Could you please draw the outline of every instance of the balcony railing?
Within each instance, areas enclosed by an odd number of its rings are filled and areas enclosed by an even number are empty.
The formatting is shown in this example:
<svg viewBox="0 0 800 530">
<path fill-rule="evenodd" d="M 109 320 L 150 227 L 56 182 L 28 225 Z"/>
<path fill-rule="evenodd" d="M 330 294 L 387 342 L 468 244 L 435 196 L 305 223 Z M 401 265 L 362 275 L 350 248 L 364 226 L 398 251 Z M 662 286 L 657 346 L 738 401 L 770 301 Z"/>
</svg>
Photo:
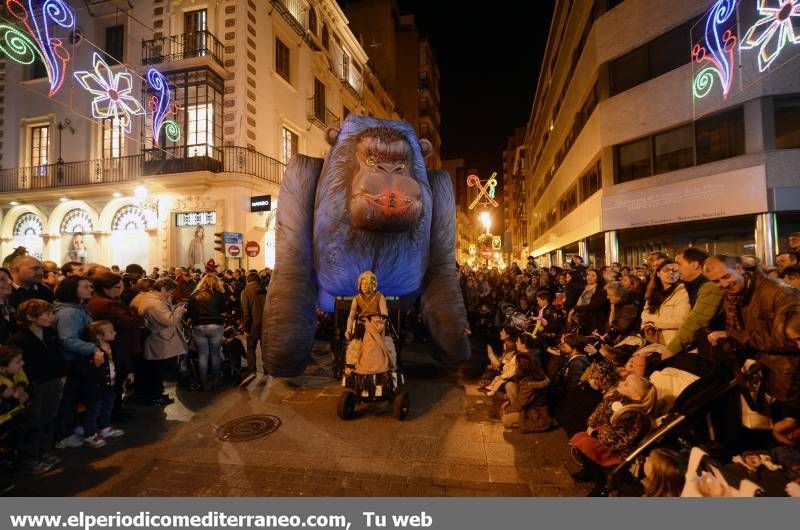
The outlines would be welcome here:
<svg viewBox="0 0 800 530">
<path fill-rule="evenodd" d="M 306 0 L 271 0 L 272 4 L 297 34 L 302 37 L 307 37 L 309 4 Z"/>
<path fill-rule="evenodd" d="M 197 156 L 185 156 L 187 146 L 154 150 L 147 150 L 140 154 L 118 158 L 51 164 L 32 167 L 12 168 L 0 170 L 0 193 L 14 192 L 83 186 L 95 184 L 131 182 L 149 176 L 177 173 L 207 171 L 214 173 L 227 172 L 246 174 L 275 184 L 280 185 L 285 167 L 283 163 L 259 152 L 235 146 L 217 148 L 203 145 L 188 147 L 189 151 Z"/>
<path fill-rule="evenodd" d="M 142 61 L 144 65 L 173 62 L 189 58 L 202 57 L 209 57 L 223 67 L 224 46 L 210 31 L 205 30 L 148 40 L 142 40 Z"/>
<path fill-rule="evenodd" d="M 308 120 L 322 129 L 338 125 L 339 123 L 339 117 L 334 114 L 331 110 L 324 106 L 324 102 L 318 98 L 312 97 L 308 99 L 308 110 L 307 114 Z"/>
</svg>

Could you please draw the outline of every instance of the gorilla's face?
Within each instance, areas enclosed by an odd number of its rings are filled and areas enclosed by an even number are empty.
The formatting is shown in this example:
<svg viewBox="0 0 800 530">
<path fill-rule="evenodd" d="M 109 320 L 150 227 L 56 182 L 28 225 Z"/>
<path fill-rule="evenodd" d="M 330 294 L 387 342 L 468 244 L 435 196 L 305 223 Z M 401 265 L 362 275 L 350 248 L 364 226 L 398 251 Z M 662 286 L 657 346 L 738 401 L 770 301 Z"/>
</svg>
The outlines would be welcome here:
<svg viewBox="0 0 800 530">
<path fill-rule="evenodd" d="M 356 155 L 357 165 L 352 182 L 350 201 L 353 228 L 372 231 L 391 232 L 405 232 L 417 224 L 422 211 L 421 190 L 412 175 L 413 159 L 411 148 L 404 139 L 383 140 L 367 135 L 359 142 Z"/>
</svg>

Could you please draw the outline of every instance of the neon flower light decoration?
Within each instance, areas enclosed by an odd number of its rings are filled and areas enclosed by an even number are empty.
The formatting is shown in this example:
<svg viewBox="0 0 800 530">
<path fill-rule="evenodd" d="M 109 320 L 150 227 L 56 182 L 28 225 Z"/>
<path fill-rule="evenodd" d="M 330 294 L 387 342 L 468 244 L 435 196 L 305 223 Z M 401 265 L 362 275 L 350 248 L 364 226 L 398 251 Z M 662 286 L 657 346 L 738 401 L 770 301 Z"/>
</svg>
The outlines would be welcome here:
<svg viewBox="0 0 800 530">
<path fill-rule="evenodd" d="M 703 98 L 710 92 L 713 86 L 715 76 L 719 79 L 723 98 L 728 98 L 732 84 L 734 71 L 734 52 L 736 47 L 737 39 L 733 32 L 733 17 L 737 0 L 718 0 L 707 14 L 704 20 L 704 33 L 700 41 L 693 46 L 692 53 L 692 60 L 700 65 L 700 69 L 695 75 L 693 81 L 693 93 L 696 98 Z M 732 25 L 726 29 L 727 24 Z"/>
<path fill-rule="evenodd" d="M 24 4 L 22 0 L 6 0 L 6 9 L 21 23 L 22 29 L 6 24 L 0 24 L 0 50 L 13 60 L 22 64 L 31 64 L 39 58 L 45 66 L 50 86 L 49 95 L 52 96 L 59 91 L 64 81 L 66 65 L 71 58 L 61 39 L 51 36 L 52 25 L 57 25 L 65 29 L 74 30 L 75 22 L 75 14 L 64 0 L 28 0 Z"/>
<path fill-rule="evenodd" d="M 139 101 L 131 95 L 133 88 L 133 79 L 131 74 L 127 72 L 114 73 L 99 53 L 95 52 L 93 56 L 93 71 L 74 71 L 74 76 L 83 88 L 95 96 L 92 102 L 92 116 L 97 119 L 115 117 L 121 126 L 128 135 L 131 131 L 132 116 L 145 115 L 145 110 Z"/>
<path fill-rule="evenodd" d="M 764 72 L 780 54 L 786 44 L 800 44 L 800 0 L 757 0 L 756 8 L 760 17 L 747 31 L 740 44 L 740 49 L 751 49 L 759 47 L 758 64 L 760 72 Z"/>
<path fill-rule="evenodd" d="M 497 182 L 496 177 L 497 173 L 496 172 L 487 180 L 484 186 L 477 175 L 469 175 L 467 178 L 467 183 L 468 187 L 472 187 L 477 186 L 478 190 L 478 194 L 470 205 L 468 209 L 474 209 L 476 205 L 480 202 L 482 198 L 485 198 L 484 204 L 490 204 L 495 207 L 500 206 L 494 199 Z"/>
<path fill-rule="evenodd" d="M 148 82 L 156 94 L 151 99 L 151 123 L 154 145 L 160 145 L 160 133 L 163 127 L 166 136 L 170 141 L 177 142 L 180 138 L 180 128 L 177 122 L 172 119 L 167 119 L 167 115 L 177 115 L 179 107 L 176 103 L 170 106 L 170 93 L 168 83 L 166 77 L 154 68 L 150 68 L 147 73 L 147 78 Z"/>
</svg>

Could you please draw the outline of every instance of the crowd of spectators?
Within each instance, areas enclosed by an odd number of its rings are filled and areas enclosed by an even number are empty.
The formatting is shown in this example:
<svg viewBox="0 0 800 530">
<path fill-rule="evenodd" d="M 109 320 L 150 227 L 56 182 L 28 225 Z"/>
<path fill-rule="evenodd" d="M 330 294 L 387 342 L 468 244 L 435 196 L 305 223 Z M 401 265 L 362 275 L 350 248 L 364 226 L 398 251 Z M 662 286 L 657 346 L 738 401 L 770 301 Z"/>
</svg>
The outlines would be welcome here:
<svg viewBox="0 0 800 530">
<path fill-rule="evenodd" d="M 132 264 L 124 268 L 69 262 L 62 266 L 27 255 L 23 247 L 6 258 L 7 268 L 0 268 L 0 464 L 9 472 L 0 474 L 0 494 L 13 488 L 13 472 L 40 476 L 60 465 L 61 459 L 55 451 L 78 447 L 99 448 L 126 434 L 122 426 L 136 411 L 131 404 L 159 407 L 175 402 L 165 391 L 164 380 L 174 374 L 178 384 L 190 391 L 214 391 L 220 388 L 225 374 L 234 383 L 253 380 L 256 375 L 256 351 L 262 313 L 271 271 L 224 270 L 154 269 L 149 276 L 140 265 Z M 246 348 L 237 337 L 244 333 Z"/>
<path fill-rule="evenodd" d="M 640 494 L 658 496 L 681 495 L 796 495 L 800 487 L 800 425 L 800 272 L 797 249 L 792 248 L 775 256 L 776 267 L 765 268 L 755 256 L 709 255 L 697 247 L 687 247 L 673 256 L 653 251 L 641 266 L 586 266 L 578 255 L 561 267 L 539 268 L 531 256 L 523 268 L 515 263 L 503 270 L 463 266 L 458 269 L 472 337 L 487 342 L 486 369 L 478 388 L 497 401 L 504 426 L 532 433 L 558 428 L 565 430 L 572 454 L 581 467 L 572 477 L 595 484 L 590 495 L 606 495 L 616 479 L 633 475 L 642 480 Z M 771 465 L 745 465 L 740 462 L 755 461 L 756 456 Z M 666 425 L 681 414 L 680 427 Z M 793 234 L 792 242 L 800 244 L 800 234 Z"/>
</svg>

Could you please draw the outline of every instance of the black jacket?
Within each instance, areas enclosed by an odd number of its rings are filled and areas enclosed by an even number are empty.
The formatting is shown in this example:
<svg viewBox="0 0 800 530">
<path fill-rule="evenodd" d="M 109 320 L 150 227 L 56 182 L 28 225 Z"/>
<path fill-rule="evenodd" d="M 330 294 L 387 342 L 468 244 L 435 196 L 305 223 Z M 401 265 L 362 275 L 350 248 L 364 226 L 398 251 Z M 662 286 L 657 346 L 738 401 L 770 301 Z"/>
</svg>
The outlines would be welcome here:
<svg viewBox="0 0 800 530">
<path fill-rule="evenodd" d="M 23 351 L 24 369 L 31 383 L 43 383 L 67 375 L 66 364 L 62 356 L 61 343 L 54 328 L 44 328 L 42 341 L 29 329 L 25 328 L 20 330 L 8 340 L 8 344 L 18 347 Z"/>
<path fill-rule="evenodd" d="M 206 325 L 211 324 L 224 325 L 224 318 L 223 313 L 225 313 L 227 301 L 226 295 L 217 291 L 213 291 L 210 297 L 206 292 L 193 293 L 189 299 L 187 316 L 191 321 L 193 326 Z"/>
<path fill-rule="evenodd" d="M 54 300 L 53 292 L 46 285 L 39 283 L 28 289 L 21 287 L 15 287 L 9 299 L 9 304 L 16 308 L 23 302 L 32 299 L 40 299 L 52 303 Z"/>
<path fill-rule="evenodd" d="M 592 295 L 588 304 L 578 305 L 574 307 L 574 318 L 580 325 L 582 333 L 587 335 L 592 333 L 595 330 L 601 330 L 605 329 L 609 311 L 609 305 L 607 296 L 605 290 L 602 285 L 598 285 Z"/>
<path fill-rule="evenodd" d="M 606 331 L 609 336 L 608 342 L 616 342 L 629 335 L 635 334 L 639 329 L 641 313 L 641 309 L 639 305 L 632 297 L 629 296 L 621 299 L 618 303 L 614 305 L 614 320 L 607 326 Z"/>
</svg>

